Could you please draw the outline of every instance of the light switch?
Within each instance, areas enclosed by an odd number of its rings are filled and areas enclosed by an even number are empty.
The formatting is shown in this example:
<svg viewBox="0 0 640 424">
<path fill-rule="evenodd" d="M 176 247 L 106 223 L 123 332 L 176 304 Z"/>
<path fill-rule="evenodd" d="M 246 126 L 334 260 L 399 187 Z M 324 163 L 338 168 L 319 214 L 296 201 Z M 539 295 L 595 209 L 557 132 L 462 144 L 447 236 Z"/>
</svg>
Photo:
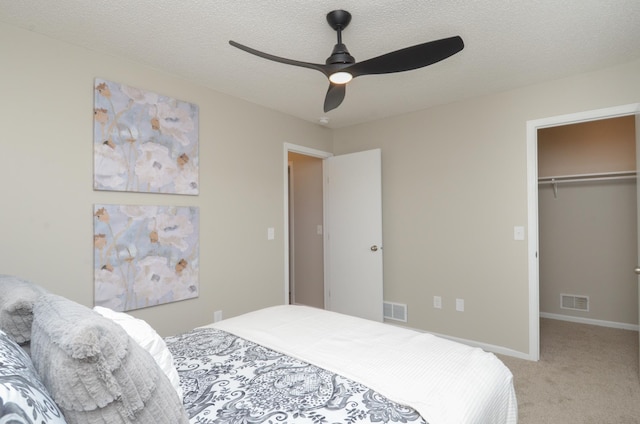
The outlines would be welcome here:
<svg viewBox="0 0 640 424">
<path fill-rule="evenodd" d="M 275 229 L 273 227 L 269 227 L 267 233 L 267 239 L 270 240 L 274 240 L 275 236 Z"/>
<path fill-rule="evenodd" d="M 321 225 L 317 225 L 317 235 L 322 235 L 323 233 L 323 226 Z"/>
<path fill-rule="evenodd" d="M 514 226 L 514 240 L 524 240 L 525 236 L 524 227 L 522 226 Z"/>
<path fill-rule="evenodd" d="M 442 307 L 442 300 L 441 296 L 434 296 L 433 300 L 433 304 L 434 308 L 441 309 Z"/>
</svg>

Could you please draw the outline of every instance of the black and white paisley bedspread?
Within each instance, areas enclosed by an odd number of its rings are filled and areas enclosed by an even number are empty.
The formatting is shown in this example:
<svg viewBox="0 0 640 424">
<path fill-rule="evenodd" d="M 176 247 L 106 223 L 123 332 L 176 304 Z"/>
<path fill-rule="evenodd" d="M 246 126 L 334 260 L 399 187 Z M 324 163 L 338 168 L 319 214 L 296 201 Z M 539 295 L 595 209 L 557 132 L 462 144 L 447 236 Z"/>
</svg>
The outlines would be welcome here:
<svg viewBox="0 0 640 424">
<path fill-rule="evenodd" d="M 164 338 L 173 356 L 184 393 L 184 405 L 192 424 L 214 423 L 218 424 L 301 423 L 319 424 L 372 422 L 381 423 L 426 423 L 414 409 L 393 402 L 361 384 L 320 368 L 274 351 L 220 330 L 209 328 L 199 328 L 185 334 Z"/>
</svg>

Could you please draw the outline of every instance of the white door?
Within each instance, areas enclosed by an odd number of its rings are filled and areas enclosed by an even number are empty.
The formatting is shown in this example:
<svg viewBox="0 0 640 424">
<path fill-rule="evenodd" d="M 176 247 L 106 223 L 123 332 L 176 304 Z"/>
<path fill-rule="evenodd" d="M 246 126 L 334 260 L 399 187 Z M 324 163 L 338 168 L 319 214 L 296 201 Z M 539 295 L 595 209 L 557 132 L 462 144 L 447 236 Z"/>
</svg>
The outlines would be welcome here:
<svg viewBox="0 0 640 424">
<path fill-rule="evenodd" d="M 383 321 L 383 277 L 381 183 L 381 149 L 376 149 L 327 158 L 324 162 L 325 189 L 325 271 L 326 309 L 377 321 Z"/>
</svg>

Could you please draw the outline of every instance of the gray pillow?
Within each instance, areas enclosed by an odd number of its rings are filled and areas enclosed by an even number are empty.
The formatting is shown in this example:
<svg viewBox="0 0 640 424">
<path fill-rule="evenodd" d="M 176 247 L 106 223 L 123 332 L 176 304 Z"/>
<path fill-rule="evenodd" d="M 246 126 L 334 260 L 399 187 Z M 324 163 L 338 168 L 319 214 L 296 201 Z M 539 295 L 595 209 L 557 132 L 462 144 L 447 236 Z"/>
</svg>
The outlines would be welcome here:
<svg viewBox="0 0 640 424">
<path fill-rule="evenodd" d="M 21 344 L 29 342 L 31 335 L 31 328 L 33 316 L 32 311 L 34 302 L 47 291 L 43 288 L 33 283 L 11 275 L 0 275 L 0 328 L 17 342 Z"/>
<path fill-rule="evenodd" d="M 35 302 L 31 344 L 31 356 L 40 377 L 69 422 L 86 424 L 101 423 L 117 424 L 122 423 L 150 424 L 163 423 L 169 424 L 188 423 L 186 413 L 171 383 L 150 354 L 131 339 L 122 327 L 85 306 L 54 294 L 45 294 Z"/>
</svg>

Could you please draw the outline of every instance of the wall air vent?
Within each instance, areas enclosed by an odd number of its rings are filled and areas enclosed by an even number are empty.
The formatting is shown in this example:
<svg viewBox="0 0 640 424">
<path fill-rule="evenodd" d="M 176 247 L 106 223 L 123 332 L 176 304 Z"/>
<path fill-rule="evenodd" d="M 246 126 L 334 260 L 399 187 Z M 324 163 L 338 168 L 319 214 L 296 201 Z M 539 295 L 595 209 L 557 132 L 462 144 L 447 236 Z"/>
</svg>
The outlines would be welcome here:
<svg viewBox="0 0 640 424">
<path fill-rule="evenodd" d="M 383 315 L 385 319 L 395 320 L 398 321 L 407 322 L 407 305 L 398 303 L 384 301 L 383 306 Z"/>
<path fill-rule="evenodd" d="M 587 296 L 572 295 L 566 294 L 561 294 L 561 309 L 566 309 L 584 311 L 589 311 L 589 297 Z"/>
</svg>

